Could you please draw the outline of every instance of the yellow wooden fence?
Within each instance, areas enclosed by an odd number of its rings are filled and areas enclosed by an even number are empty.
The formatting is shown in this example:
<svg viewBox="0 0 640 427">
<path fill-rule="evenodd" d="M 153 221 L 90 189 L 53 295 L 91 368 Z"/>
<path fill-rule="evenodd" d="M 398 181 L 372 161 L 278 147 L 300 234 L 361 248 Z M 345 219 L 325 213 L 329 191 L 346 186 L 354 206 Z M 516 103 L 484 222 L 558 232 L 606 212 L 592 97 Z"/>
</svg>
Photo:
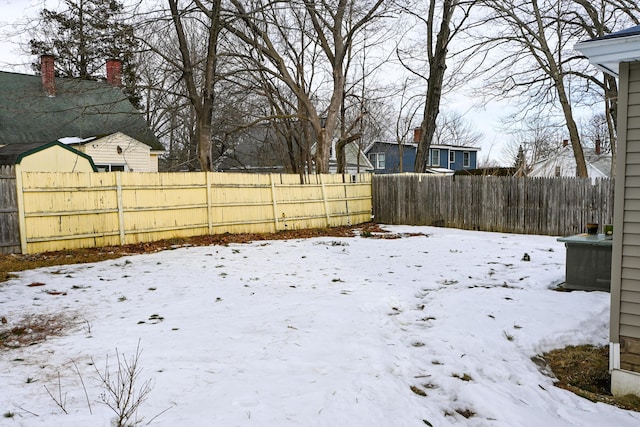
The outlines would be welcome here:
<svg viewBox="0 0 640 427">
<path fill-rule="evenodd" d="M 200 235 L 228 233 L 271 233 L 283 230 L 330 227 L 363 223 L 371 220 L 371 174 L 345 175 L 313 175 L 304 177 L 305 183 L 300 184 L 300 175 L 270 174 L 200 173 L 44 173 L 22 172 L 17 169 L 16 180 L 22 254 L 69 249 L 118 245 Z"/>
</svg>

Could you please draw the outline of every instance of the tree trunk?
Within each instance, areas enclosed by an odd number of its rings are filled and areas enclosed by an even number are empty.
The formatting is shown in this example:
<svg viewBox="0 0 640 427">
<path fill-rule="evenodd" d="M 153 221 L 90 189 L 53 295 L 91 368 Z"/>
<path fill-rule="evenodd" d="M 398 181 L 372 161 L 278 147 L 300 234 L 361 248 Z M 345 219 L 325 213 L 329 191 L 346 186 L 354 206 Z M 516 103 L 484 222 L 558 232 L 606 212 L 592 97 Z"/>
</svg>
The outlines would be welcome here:
<svg viewBox="0 0 640 427">
<path fill-rule="evenodd" d="M 436 122 L 439 111 L 442 93 L 442 88 L 446 67 L 446 59 L 451 30 L 450 27 L 453 11 L 456 1 L 454 0 L 444 0 L 442 7 L 442 16 L 440 26 L 436 40 L 435 48 L 429 45 L 429 76 L 427 80 L 427 90 L 423 118 L 421 125 L 421 133 L 416 153 L 416 157 L 414 165 L 414 172 L 421 173 L 426 172 L 429 151 L 436 129 Z M 434 3 L 431 3 L 431 9 L 429 15 L 433 18 L 433 13 Z"/>
<path fill-rule="evenodd" d="M 605 73 L 604 76 L 604 84 L 605 88 L 604 92 L 605 100 L 605 114 L 609 135 L 611 154 L 612 158 L 611 173 L 612 177 L 614 177 L 615 173 L 617 154 L 617 107 L 618 91 L 616 78 Z"/>
<path fill-rule="evenodd" d="M 347 167 L 346 156 L 345 152 L 346 142 L 340 140 L 336 145 L 336 153 L 337 167 L 336 174 L 342 174 L 346 173 Z"/>
<path fill-rule="evenodd" d="M 211 130 L 211 116 L 207 117 L 204 115 L 198 118 L 197 131 L 198 155 L 201 171 L 212 171 L 213 169 L 212 149 Z"/>
<path fill-rule="evenodd" d="M 576 177 L 587 178 L 588 174 L 585 158 L 580 139 L 578 128 L 573 116 L 572 110 L 569 99 L 566 93 L 563 82 L 561 77 L 556 77 L 554 78 L 556 90 L 558 94 L 558 99 L 561 105 L 574 154 L 576 162 Z"/>
<path fill-rule="evenodd" d="M 214 87 L 216 79 L 217 51 L 218 36 L 220 28 L 220 6 L 221 0 L 214 0 L 211 5 L 211 9 L 203 12 L 209 20 L 209 31 L 207 43 L 207 55 L 205 59 L 205 70 L 200 92 L 194 75 L 195 69 L 191 59 L 190 45 L 187 39 L 181 17 L 177 5 L 177 0 L 168 0 L 172 16 L 173 23 L 178 37 L 178 43 L 181 56 L 183 77 L 187 88 L 189 100 L 193 107 L 196 115 L 196 133 L 195 138 L 198 145 L 198 157 L 202 171 L 213 171 L 212 146 L 212 128 L 211 123 L 213 114 L 214 96 Z"/>
<path fill-rule="evenodd" d="M 362 137 L 362 133 L 357 133 L 345 138 L 343 138 L 336 142 L 337 174 L 343 174 L 347 172 L 348 165 L 346 159 L 346 154 L 345 149 L 348 144 L 354 142 Z M 359 157 L 360 153 L 358 150 L 357 157 L 357 162 L 359 162 Z"/>
</svg>

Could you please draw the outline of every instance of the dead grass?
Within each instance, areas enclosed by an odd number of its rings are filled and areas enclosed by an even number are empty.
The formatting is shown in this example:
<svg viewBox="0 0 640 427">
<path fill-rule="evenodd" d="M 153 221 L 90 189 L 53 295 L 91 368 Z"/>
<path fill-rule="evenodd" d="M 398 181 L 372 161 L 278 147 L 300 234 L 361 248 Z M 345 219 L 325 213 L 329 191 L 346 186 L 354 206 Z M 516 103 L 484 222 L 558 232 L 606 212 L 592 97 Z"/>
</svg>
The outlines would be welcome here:
<svg viewBox="0 0 640 427">
<path fill-rule="evenodd" d="M 616 406 L 621 408 L 640 412 L 640 400 L 639 396 L 629 395 L 618 397 L 612 396 L 610 390 L 610 375 L 608 370 L 609 362 L 609 351 L 608 346 L 601 347 L 586 345 L 580 346 L 571 346 L 546 353 L 542 356 L 557 379 L 556 386 L 570 391 L 593 402 L 600 402 Z"/>
<path fill-rule="evenodd" d="M 17 319 L 9 319 L 3 318 L 3 322 L 0 325 L 0 350 L 16 348 L 34 345 L 46 340 L 50 336 L 58 336 L 63 334 L 64 330 L 74 324 L 75 318 L 69 315 L 57 313 L 55 314 L 38 314 L 30 315 Z"/>
<path fill-rule="evenodd" d="M 279 240 L 330 236 L 335 237 L 353 237 L 359 233 L 366 234 L 376 237 L 383 235 L 387 232 L 374 223 L 365 223 L 357 226 L 302 230 L 289 230 L 271 234 L 228 234 L 200 236 L 120 246 L 71 250 L 29 255 L 0 255 L 0 282 L 4 282 L 15 276 L 13 272 L 52 266 L 83 263 L 89 263 L 112 259 L 132 254 L 147 253 L 183 246 L 227 245 L 233 243 L 248 243 L 253 241 L 270 240 Z"/>
<path fill-rule="evenodd" d="M 64 251 L 47 253 L 30 255 L 21 255 L 17 254 L 7 255 L 0 255 L 0 282 L 4 282 L 16 276 L 12 273 L 36 268 L 70 264 L 88 263 L 117 258 L 127 254 L 126 248 L 117 248 L 85 249 L 73 251 Z"/>
</svg>

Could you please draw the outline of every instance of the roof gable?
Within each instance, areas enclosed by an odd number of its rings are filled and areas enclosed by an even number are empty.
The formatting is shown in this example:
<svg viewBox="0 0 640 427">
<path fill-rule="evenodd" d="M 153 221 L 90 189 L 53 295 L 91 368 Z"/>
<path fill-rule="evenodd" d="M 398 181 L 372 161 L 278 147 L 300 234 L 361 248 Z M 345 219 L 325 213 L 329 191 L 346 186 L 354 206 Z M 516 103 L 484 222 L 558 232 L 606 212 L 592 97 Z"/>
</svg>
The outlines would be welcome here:
<svg viewBox="0 0 640 427">
<path fill-rule="evenodd" d="M 75 137 L 84 138 L 122 132 L 148 145 L 154 150 L 164 149 L 158 140 L 149 129 L 143 117 L 133 106 L 121 90 L 104 82 L 56 78 L 56 96 L 47 96 L 44 92 L 40 76 L 4 72 L 0 72 L 0 140 L 0 144 L 44 143 L 64 137 Z"/>
</svg>

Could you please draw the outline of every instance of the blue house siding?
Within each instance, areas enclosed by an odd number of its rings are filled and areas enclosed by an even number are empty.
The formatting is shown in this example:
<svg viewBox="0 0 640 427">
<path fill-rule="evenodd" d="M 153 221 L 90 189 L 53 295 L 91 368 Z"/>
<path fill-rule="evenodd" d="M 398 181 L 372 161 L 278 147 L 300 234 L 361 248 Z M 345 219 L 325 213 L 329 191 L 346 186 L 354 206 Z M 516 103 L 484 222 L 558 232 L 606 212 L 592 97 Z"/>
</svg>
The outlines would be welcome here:
<svg viewBox="0 0 640 427">
<path fill-rule="evenodd" d="M 451 150 L 455 155 L 455 160 L 453 163 L 449 163 L 447 167 L 452 170 L 477 169 L 477 151 L 473 150 L 468 151 L 462 148 L 458 150 Z M 467 166 L 464 164 L 465 156 L 467 156 L 468 162 Z"/>
<path fill-rule="evenodd" d="M 381 143 L 376 143 L 366 153 L 374 167 L 374 173 L 386 174 L 404 172 L 413 172 L 414 170 L 416 151 L 415 147 L 411 145 L 406 145 L 402 146 L 402 171 L 400 171 L 400 149 L 397 144 Z M 383 169 L 377 168 L 376 156 L 383 153 L 385 166 Z"/>
<path fill-rule="evenodd" d="M 404 172 L 413 172 L 416 153 L 416 148 L 415 144 L 405 144 L 400 148 L 397 143 L 381 142 L 376 142 L 367 149 L 366 153 L 374 167 L 374 173 L 384 174 Z M 477 168 L 477 148 L 471 147 L 441 146 L 430 149 L 428 163 L 430 167 L 449 169 L 456 171 L 460 170 Z M 383 165 L 376 161 L 384 157 L 384 167 L 375 167 Z M 400 150 L 402 150 L 402 171 L 400 171 Z M 453 162 L 450 162 L 450 153 L 453 153 Z M 466 159 L 469 164 L 464 164 Z M 435 164 L 432 161 L 437 160 Z"/>
</svg>

